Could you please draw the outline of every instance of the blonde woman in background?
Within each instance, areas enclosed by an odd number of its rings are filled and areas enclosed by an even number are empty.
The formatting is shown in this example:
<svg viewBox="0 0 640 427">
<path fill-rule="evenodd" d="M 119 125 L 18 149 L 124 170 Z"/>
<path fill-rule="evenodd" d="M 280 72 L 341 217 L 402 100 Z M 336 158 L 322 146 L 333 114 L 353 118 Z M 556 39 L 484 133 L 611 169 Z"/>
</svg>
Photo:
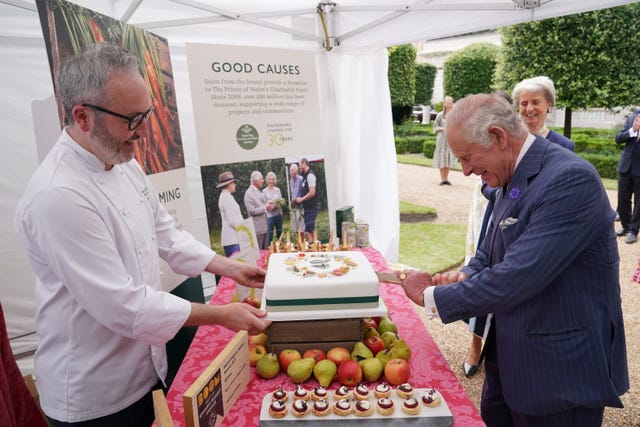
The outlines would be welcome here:
<svg viewBox="0 0 640 427">
<path fill-rule="evenodd" d="M 441 181 L 439 185 L 452 185 L 448 179 L 450 169 L 456 166 L 457 160 L 450 149 L 443 132 L 447 115 L 453 106 L 454 102 L 453 98 L 449 96 L 445 96 L 443 104 L 443 111 L 439 112 L 434 121 L 434 131 L 437 136 L 435 149 L 433 159 L 433 167 L 440 170 Z"/>
</svg>

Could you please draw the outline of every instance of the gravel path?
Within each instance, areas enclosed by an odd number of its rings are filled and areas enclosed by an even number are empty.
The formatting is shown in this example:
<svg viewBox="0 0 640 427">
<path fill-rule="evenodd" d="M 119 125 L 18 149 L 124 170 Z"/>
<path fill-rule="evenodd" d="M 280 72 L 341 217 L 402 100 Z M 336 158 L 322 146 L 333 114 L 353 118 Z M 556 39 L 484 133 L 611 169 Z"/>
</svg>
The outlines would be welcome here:
<svg viewBox="0 0 640 427">
<path fill-rule="evenodd" d="M 625 322 L 631 389 L 621 398 L 625 407 L 621 409 L 606 409 L 603 425 L 608 427 L 631 426 L 640 426 L 640 358 L 636 357 L 640 354 L 640 285 L 630 281 L 640 255 L 640 243 L 626 244 L 619 238 L 620 261 L 620 281 Z M 460 171 L 452 171 L 449 176 L 452 186 L 439 186 L 439 171 L 434 168 L 402 164 L 398 164 L 399 195 L 401 200 L 435 208 L 437 213 L 436 223 L 467 224 L 469 210 L 473 191 L 479 178 L 475 176 L 465 177 Z M 484 375 L 483 370 L 470 379 L 463 377 L 461 366 L 471 340 L 471 336 L 463 322 L 445 325 L 436 319 L 430 320 L 425 317 L 422 309 L 416 306 L 416 309 L 423 319 L 427 328 L 470 398 L 478 409 Z M 616 191 L 607 191 L 613 207 L 616 205 Z"/>
</svg>

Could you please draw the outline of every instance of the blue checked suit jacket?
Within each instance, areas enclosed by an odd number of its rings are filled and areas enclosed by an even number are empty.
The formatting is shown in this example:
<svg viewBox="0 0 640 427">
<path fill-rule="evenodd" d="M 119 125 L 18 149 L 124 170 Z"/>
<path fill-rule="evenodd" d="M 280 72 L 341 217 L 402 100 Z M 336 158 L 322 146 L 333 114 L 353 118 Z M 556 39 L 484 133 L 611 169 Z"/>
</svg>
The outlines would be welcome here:
<svg viewBox="0 0 640 427">
<path fill-rule="evenodd" d="M 619 286 L 619 258 L 613 222 L 615 216 L 596 170 L 587 162 L 573 153 L 542 138 L 537 138 L 517 167 L 505 194 L 498 195 L 490 228 L 475 257 L 462 269 L 469 277 L 461 282 L 435 288 L 434 297 L 441 318 L 445 323 L 494 312 L 498 364 L 504 397 L 512 410 L 526 414 L 545 415 L 575 407 L 623 406 L 619 398 L 629 387 L 624 329 Z"/>
</svg>

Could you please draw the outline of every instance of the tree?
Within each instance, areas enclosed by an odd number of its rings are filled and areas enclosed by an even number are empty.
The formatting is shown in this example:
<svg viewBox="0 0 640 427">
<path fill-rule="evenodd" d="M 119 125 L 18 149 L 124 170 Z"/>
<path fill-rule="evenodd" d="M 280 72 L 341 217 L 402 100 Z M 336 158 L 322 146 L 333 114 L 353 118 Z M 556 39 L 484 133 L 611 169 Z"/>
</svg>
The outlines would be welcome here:
<svg viewBox="0 0 640 427">
<path fill-rule="evenodd" d="M 425 63 L 416 64 L 415 87 L 415 93 L 414 104 L 429 104 L 433 95 L 434 81 L 436 75 L 437 69 L 435 66 Z"/>
<path fill-rule="evenodd" d="M 512 26 L 500 29 L 503 45 L 495 80 L 497 87 L 510 90 L 522 79 L 545 74 L 555 82 L 557 103 L 565 107 L 565 119 L 564 134 L 570 138 L 572 109 L 599 107 L 611 108 L 638 104 L 640 93 L 640 62 L 633 59 L 640 46 L 640 3 Z"/>
<path fill-rule="evenodd" d="M 398 124 L 409 117 L 412 110 L 415 93 L 415 81 L 416 69 L 415 65 L 416 51 L 412 45 L 406 44 L 389 48 L 389 60 L 388 77 L 392 108 L 392 112 L 394 123 Z"/>
<path fill-rule="evenodd" d="M 445 94 L 451 96 L 455 99 L 459 99 L 470 94 L 483 93 L 488 93 L 492 91 L 493 78 L 497 62 L 499 47 L 489 43 L 474 43 L 448 56 L 444 63 L 443 70 L 444 88 Z"/>
</svg>

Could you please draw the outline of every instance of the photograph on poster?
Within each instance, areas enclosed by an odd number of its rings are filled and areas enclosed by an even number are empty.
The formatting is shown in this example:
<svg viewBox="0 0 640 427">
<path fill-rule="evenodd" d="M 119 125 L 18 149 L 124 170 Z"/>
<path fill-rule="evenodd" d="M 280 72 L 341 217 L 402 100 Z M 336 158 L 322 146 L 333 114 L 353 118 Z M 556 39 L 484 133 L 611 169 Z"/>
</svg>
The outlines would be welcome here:
<svg viewBox="0 0 640 427">
<path fill-rule="evenodd" d="M 317 155 L 279 158 L 205 166 L 201 167 L 205 203 L 211 246 L 217 253 L 230 254 L 239 249 L 232 246 L 238 244 L 237 239 L 232 231 L 234 224 L 252 216 L 258 240 L 263 239 L 265 249 L 273 239 L 285 242 L 287 238 L 296 243 L 298 231 L 301 237 L 305 239 L 304 204 L 307 208 L 308 230 L 313 229 L 309 234 L 324 243 L 328 242 L 330 236 L 324 158 Z M 309 192 L 308 185 L 304 185 L 304 175 L 309 183 L 315 181 L 315 197 L 308 197 L 301 203 L 296 203 L 296 198 L 302 197 Z M 292 194 L 290 183 L 292 174 L 292 164 L 294 171 L 297 167 L 298 185 L 294 188 L 299 194 Z M 255 214 L 250 216 L 249 210 Z"/>
<path fill-rule="evenodd" d="M 141 65 L 141 73 L 149 88 L 151 105 L 154 109 L 148 121 L 148 136 L 142 138 L 136 146 L 135 157 L 147 175 L 184 168 L 184 157 L 178 117 L 173 75 L 167 40 L 156 35 L 94 11 L 63 0 L 37 0 L 38 8 L 46 44 L 52 76 L 55 82 L 61 62 L 66 58 L 96 43 L 108 42 L 123 46 L 138 58 Z M 61 124 L 65 123 L 64 112 L 59 104 L 58 108 Z M 100 105 L 95 107 L 104 113 L 106 106 Z M 124 111 L 115 113 L 126 115 Z"/>
</svg>

